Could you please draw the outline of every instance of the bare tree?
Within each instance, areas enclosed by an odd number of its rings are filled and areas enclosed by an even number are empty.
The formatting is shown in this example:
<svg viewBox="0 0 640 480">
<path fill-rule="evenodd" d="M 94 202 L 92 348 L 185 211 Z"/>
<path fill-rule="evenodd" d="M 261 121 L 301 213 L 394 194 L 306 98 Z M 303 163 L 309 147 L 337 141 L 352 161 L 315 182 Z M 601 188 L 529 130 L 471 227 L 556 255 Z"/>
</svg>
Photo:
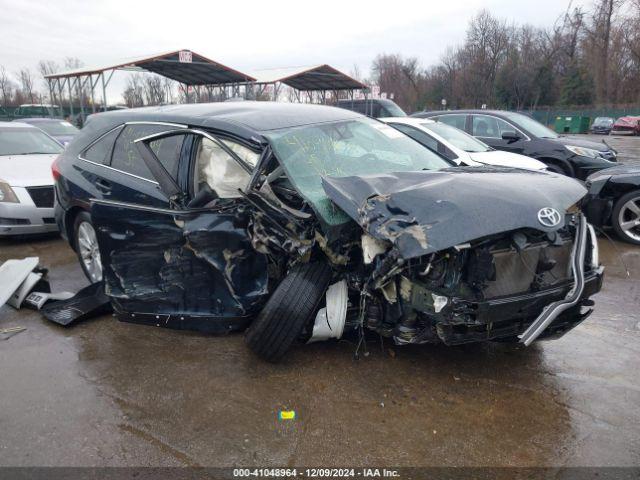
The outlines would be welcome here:
<svg viewBox="0 0 640 480">
<path fill-rule="evenodd" d="M 398 54 L 385 54 L 377 56 L 372 65 L 372 74 L 373 80 L 380 88 L 381 92 L 393 95 L 396 102 L 405 109 L 414 110 L 419 107 L 420 102 L 422 95 L 421 89 L 421 84 L 424 78 L 423 73 L 420 69 L 416 58 L 404 58 Z"/>
<path fill-rule="evenodd" d="M 159 75 L 151 74 L 147 74 L 142 77 L 142 89 L 145 99 L 147 105 L 160 105 L 165 103 L 166 99 L 166 95 L 162 79 Z"/>
<path fill-rule="evenodd" d="M 7 107 L 12 103 L 13 92 L 14 88 L 13 83 L 10 79 L 8 75 L 4 66 L 0 66 L 0 93 L 2 96 L 2 106 Z"/>
<path fill-rule="evenodd" d="M 19 79 L 20 85 L 21 90 L 24 97 L 28 98 L 31 103 L 36 103 L 36 98 L 34 95 L 34 86 L 33 75 L 31 71 L 27 68 L 20 70 L 17 75 Z"/>
<path fill-rule="evenodd" d="M 38 70 L 40 74 L 43 78 L 43 84 L 46 90 L 49 94 L 51 96 L 50 101 L 53 104 L 61 104 L 62 100 L 59 96 L 55 89 L 50 89 L 48 81 L 45 78 L 45 76 L 58 72 L 60 70 L 59 66 L 55 61 L 49 60 L 41 60 L 38 64 Z"/>
<path fill-rule="evenodd" d="M 175 102 L 175 92 L 176 82 L 166 77 L 162 77 L 162 87 L 164 91 L 166 104 L 167 103 L 171 104 Z"/>
<path fill-rule="evenodd" d="M 585 27 L 586 37 L 586 59 L 595 73 L 596 98 L 599 103 L 605 103 L 610 99 L 611 67 L 611 44 L 612 32 L 615 28 L 613 24 L 615 15 L 623 2 L 622 0 L 596 0 L 589 24 Z"/>
<path fill-rule="evenodd" d="M 133 74 L 127 78 L 127 82 L 126 87 L 122 95 L 126 105 L 131 108 L 144 106 L 144 95 L 143 80 L 139 74 Z"/>
</svg>

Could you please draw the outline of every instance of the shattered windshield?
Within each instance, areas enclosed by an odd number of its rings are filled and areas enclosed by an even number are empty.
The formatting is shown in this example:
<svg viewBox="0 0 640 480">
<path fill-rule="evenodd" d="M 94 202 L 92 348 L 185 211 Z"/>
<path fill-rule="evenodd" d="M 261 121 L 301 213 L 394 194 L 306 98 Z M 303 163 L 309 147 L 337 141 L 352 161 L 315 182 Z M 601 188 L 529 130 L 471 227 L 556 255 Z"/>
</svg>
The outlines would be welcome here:
<svg viewBox="0 0 640 480">
<path fill-rule="evenodd" d="M 266 134 L 272 145 L 273 150 L 285 169 L 288 176 L 296 188 L 316 209 L 325 220 L 334 223 L 339 221 L 334 212 L 329 211 L 331 202 L 327 199 L 322 186 L 322 176 L 339 177 L 409 171 L 432 170 L 452 166 L 443 159 L 401 132 L 383 123 L 370 119 L 358 119 L 318 124 L 272 131 Z"/>
</svg>

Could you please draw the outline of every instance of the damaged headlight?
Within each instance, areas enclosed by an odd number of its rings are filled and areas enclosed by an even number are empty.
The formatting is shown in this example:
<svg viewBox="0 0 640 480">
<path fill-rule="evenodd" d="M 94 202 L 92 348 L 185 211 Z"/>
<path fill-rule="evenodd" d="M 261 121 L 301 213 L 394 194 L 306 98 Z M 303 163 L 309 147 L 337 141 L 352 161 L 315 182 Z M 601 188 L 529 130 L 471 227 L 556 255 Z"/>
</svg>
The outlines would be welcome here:
<svg viewBox="0 0 640 480">
<path fill-rule="evenodd" d="M 20 203 L 17 197 L 12 189 L 9 184 L 5 182 L 0 180 L 0 202 L 13 203 Z"/>
<path fill-rule="evenodd" d="M 582 156 L 590 158 L 603 158 L 598 150 L 592 149 L 576 146 L 572 146 L 566 145 L 565 147 L 571 152 L 578 156 Z"/>
</svg>

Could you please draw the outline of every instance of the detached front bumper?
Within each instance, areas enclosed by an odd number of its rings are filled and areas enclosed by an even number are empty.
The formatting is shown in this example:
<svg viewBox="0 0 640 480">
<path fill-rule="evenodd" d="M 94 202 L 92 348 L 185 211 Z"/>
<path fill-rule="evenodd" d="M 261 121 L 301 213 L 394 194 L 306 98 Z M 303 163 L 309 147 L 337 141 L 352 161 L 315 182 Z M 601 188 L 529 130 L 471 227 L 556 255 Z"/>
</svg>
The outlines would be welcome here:
<svg viewBox="0 0 640 480">
<path fill-rule="evenodd" d="M 34 201 L 29 191 L 34 189 L 29 189 L 22 187 L 11 187 L 19 201 L 18 203 L 0 202 L 0 237 L 5 236 L 35 234 L 54 232 L 59 231 L 54 218 L 54 210 L 53 205 L 45 207 L 38 207 Z M 35 189 L 40 188 L 47 188 L 45 187 L 36 187 Z"/>
</svg>

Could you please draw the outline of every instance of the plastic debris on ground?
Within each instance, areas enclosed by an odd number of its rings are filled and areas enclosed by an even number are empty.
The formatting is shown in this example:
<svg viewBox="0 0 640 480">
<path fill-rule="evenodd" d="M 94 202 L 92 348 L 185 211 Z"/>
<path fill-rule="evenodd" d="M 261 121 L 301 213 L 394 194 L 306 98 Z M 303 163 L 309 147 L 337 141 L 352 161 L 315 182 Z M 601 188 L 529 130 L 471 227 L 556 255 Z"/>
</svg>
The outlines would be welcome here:
<svg viewBox="0 0 640 480">
<path fill-rule="evenodd" d="M 46 304 L 39 310 L 45 318 L 60 325 L 67 326 L 80 321 L 104 314 L 112 312 L 110 300 L 104 293 L 104 286 L 102 282 L 89 285 L 70 298 L 63 300 L 53 301 Z"/>
</svg>

